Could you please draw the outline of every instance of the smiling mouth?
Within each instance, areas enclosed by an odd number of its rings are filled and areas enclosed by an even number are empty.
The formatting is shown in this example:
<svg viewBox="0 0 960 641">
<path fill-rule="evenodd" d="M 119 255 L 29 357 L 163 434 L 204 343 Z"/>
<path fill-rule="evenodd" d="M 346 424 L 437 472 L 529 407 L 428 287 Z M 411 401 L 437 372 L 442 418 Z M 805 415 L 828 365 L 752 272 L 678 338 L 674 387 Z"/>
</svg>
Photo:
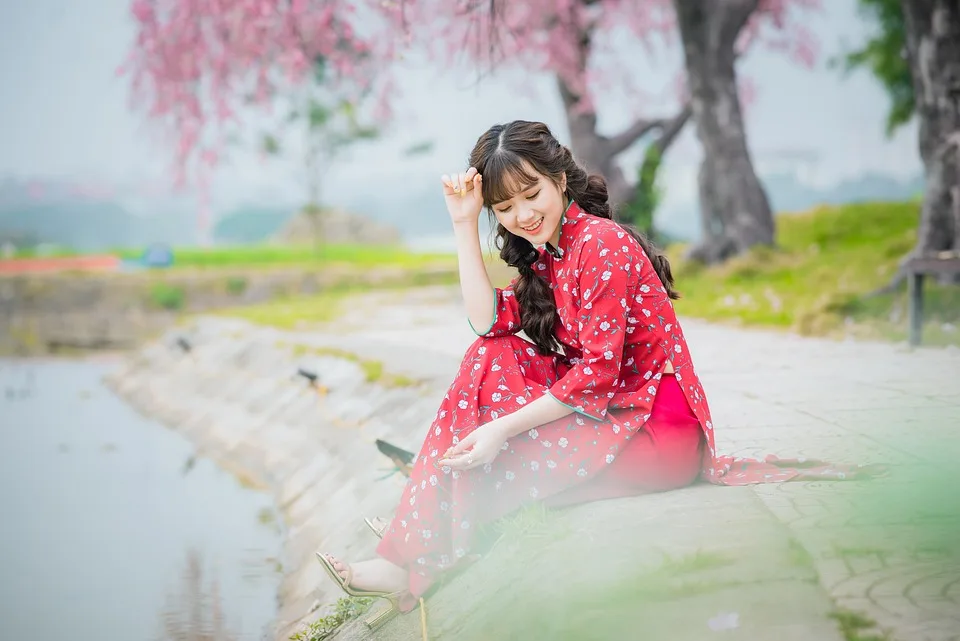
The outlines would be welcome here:
<svg viewBox="0 0 960 641">
<path fill-rule="evenodd" d="M 542 226 L 544 219 L 542 216 L 534 225 L 530 226 L 522 227 L 523 230 L 529 233 L 534 233 L 538 231 Z"/>
</svg>

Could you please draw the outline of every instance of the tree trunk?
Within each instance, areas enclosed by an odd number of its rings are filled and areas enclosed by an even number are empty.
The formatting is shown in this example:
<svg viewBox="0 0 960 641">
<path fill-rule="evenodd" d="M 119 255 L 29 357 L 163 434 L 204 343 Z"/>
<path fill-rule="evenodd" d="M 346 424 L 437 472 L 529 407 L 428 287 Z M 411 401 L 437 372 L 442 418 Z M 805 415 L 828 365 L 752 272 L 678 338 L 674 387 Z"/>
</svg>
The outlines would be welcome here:
<svg viewBox="0 0 960 641">
<path fill-rule="evenodd" d="M 918 231 L 917 243 L 911 256 L 960 249 L 960 162 L 960 0 L 901 0 L 906 25 L 907 45 L 914 85 L 916 115 L 919 121 L 919 148 L 925 171 L 925 190 Z"/>
<path fill-rule="evenodd" d="M 636 185 L 629 183 L 616 161 L 617 157 L 645 135 L 656 130 L 660 133 L 653 143 L 659 146 L 661 154 L 672 144 L 690 117 L 691 111 L 685 104 L 677 115 L 669 118 L 656 119 L 640 118 L 617 135 L 607 136 L 598 133 L 596 112 L 593 108 L 583 109 L 581 105 L 583 96 L 558 74 L 555 77 L 565 112 L 571 141 L 570 147 L 575 157 L 592 173 L 600 174 L 606 179 L 611 205 L 616 208 L 630 202 L 636 193 Z M 585 78 L 591 45 L 592 26 L 586 25 L 576 34 L 577 40 L 569 45 L 577 53 L 575 73 L 581 78 Z"/>
<path fill-rule="evenodd" d="M 747 144 L 744 124 L 737 89 L 734 46 L 741 31 L 760 0 L 673 0 L 682 40 L 693 115 L 704 154 L 699 177 L 699 191 L 703 240 L 691 250 L 689 257 L 709 263 L 719 262 L 757 245 L 774 245 L 775 225 L 768 198 L 755 172 Z"/>
</svg>

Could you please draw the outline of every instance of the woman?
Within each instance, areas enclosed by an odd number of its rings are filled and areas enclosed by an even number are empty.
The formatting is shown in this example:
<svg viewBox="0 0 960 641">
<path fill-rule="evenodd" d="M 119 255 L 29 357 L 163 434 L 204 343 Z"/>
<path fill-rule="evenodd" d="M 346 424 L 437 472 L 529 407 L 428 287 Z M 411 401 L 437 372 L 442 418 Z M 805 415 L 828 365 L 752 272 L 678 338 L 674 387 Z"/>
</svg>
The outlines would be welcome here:
<svg viewBox="0 0 960 641">
<path fill-rule="evenodd" d="M 842 478 L 851 472 L 807 462 L 802 471 L 770 458 L 766 463 L 717 457 L 709 408 L 670 299 L 678 299 L 668 261 L 641 236 L 613 221 L 604 179 L 588 175 L 542 123 L 518 121 L 493 127 L 482 135 L 472 153 L 468 172 L 442 177 L 444 194 L 457 239 L 461 288 L 470 323 L 480 338 L 470 347 L 413 464 L 411 476 L 392 522 L 385 528 L 377 552 L 381 558 L 349 565 L 329 555 L 317 554 L 329 574 L 350 594 L 388 597 L 396 610 L 409 611 L 440 575 L 467 560 L 476 526 L 505 515 L 534 500 L 556 506 L 686 487 L 701 477 L 716 484 L 742 484 L 808 478 Z M 507 289 L 494 289 L 485 270 L 478 230 L 479 213 L 485 205 L 496 219 L 501 258 L 520 273 Z M 530 342 L 514 335 L 522 328 Z"/>
</svg>

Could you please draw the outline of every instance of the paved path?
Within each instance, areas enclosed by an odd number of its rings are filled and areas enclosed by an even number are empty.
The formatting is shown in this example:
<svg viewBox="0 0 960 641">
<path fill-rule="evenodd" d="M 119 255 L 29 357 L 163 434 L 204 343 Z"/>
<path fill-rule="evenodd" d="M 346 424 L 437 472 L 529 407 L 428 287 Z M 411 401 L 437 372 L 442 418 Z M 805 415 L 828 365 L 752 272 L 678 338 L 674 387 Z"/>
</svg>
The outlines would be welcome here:
<svg viewBox="0 0 960 641">
<path fill-rule="evenodd" d="M 899 641 L 943 641 L 960 639 L 960 438 L 960 349 L 908 349 L 902 346 L 809 339 L 771 332 L 738 330 L 686 320 L 683 325 L 712 407 L 720 451 L 759 458 L 768 453 L 852 462 L 890 463 L 893 471 L 888 479 L 867 483 L 794 483 L 743 488 L 783 525 L 778 539 L 814 567 L 820 584 L 839 612 L 848 639 L 866 638 L 871 626 Z M 341 345 L 384 361 L 389 369 L 444 379 L 473 338 L 454 290 L 435 289 L 362 298 L 341 322 Z M 748 509 L 749 498 L 735 488 L 704 494 L 695 488 L 697 500 L 716 501 L 708 510 L 696 505 L 684 491 L 655 499 L 664 519 L 707 520 L 700 535 L 704 539 L 756 535 L 769 548 L 771 537 L 758 534 L 768 526 L 745 527 L 739 518 L 758 518 Z M 775 603 L 796 598 L 784 582 L 780 593 L 768 583 L 760 594 L 743 588 L 758 607 L 761 593 L 770 604 L 750 611 L 776 612 Z M 750 626 L 750 616 L 730 613 L 714 622 L 711 629 Z M 831 638 L 812 621 L 799 622 L 800 638 Z M 758 582 L 764 573 L 754 564 L 746 563 Z M 748 635 L 736 638 L 774 638 Z M 765 557 L 758 547 L 753 556 Z"/>
</svg>

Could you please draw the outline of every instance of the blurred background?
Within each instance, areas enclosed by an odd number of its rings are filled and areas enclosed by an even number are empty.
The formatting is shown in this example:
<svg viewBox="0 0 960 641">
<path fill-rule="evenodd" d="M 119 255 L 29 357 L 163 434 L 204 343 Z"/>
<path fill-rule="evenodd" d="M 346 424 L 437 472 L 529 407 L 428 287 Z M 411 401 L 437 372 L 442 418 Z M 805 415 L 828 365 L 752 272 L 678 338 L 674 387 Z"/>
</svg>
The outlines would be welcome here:
<svg viewBox="0 0 960 641">
<path fill-rule="evenodd" d="M 0 6 L 0 344 L 5 444 L 0 450 L 0 495 L 5 516 L 0 539 L 0 634 L 4 639 L 91 638 L 220 638 L 221 600 L 247 639 L 271 633 L 282 566 L 283 525 L 264 482 L 199 458 L 192 442 L 128 407 L 102 385 L 128 354 L 205 314 L 283 331 L 319 331 L 338 323 L 356 294 L 438 290 L 456 299 L 456 258 L 439 175 L 461 170 L 476 139 L 491 125 L 517 119 L 544 121 L 587 167 L 606 176 L 621 219 L 642 229 L 669 252 L 683 297 L 676 305 L 681 315 L 710 322 L 817 337 L 902 345 L 910 334 L 911 260 L 933 261 L 915 328 L 928 346 L 960 346 L 960 136 L 957 4 L 887 0 L 692 0 L 473 2 L 418 0 L 97 0 L 33 0 Z M 498 285 L 511 278 L 490 246 L 489 267 Z M 104 629 L 105 611 L 122 614 L 113 633 Z M 376 363 L 349 356 L 377 381 Z M 128 576 L 127 590 L 97 591 Z M 189 355 L 192 338 L 176 348 Z"/>
</svg>

